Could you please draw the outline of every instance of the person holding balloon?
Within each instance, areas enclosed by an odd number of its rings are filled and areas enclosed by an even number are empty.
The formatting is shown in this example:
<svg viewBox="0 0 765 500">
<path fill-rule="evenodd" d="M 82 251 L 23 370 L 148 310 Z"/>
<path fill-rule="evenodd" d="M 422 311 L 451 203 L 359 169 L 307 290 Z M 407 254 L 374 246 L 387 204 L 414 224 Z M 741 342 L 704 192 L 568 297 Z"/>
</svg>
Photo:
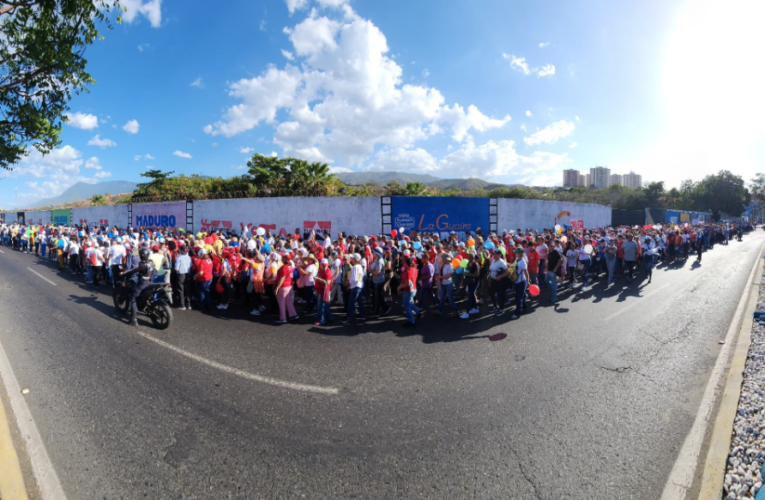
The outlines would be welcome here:
<svg viewBox="0 0 765 500">
<path fill-rule="evenodd" d="M 438 281 L 440 285 L 439 290 L 439 299 L 438 314 L 443 316 L 445 303 L 448 298 L 451 313 L 447 316 L 451 318 L 458 316 L 458 311 L 453 298 L 453 281 L 452 276 L 461 259 L 458 258 L 450 259 L 450 254 L 443 252 L 440 256 L 441 261 L 438 276 Z"/>
<path fill-rule="evenodd" d="M 518 247 L 514 250 L 516 259 L 515 264 L 515 271 L 513 276 L 515 297 L 515 311 L 511 319 L 518 319 L 526 308 L 526 292 L 529 282 L 528 260 L 522 248 Z"/>
</svg>

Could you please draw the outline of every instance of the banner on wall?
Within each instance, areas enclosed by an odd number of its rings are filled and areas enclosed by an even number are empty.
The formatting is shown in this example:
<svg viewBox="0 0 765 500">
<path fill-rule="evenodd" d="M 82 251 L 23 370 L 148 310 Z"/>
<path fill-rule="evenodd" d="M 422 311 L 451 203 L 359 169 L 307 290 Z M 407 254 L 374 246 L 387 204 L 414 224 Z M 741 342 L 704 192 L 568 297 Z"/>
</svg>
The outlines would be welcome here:
<svg viewBox="0 0 765 500">
<path fill-rule="evenodd" d="M 488 235 L 489 229 L 489 198 L 427 197 L 392 197 L 391 207 L 392 215 L 392 227 L 397 230 L 403 228 L 405 233 L 412 231 L 438 233 L 440 238 L 444 239 L 448 238 L 451 231 L 455 231 L 460 239 L 465 239 L 466 233 L 476 234 L 477 230 L 481 229 L 484 236 Z"/>
<path fill-rule="evenodd" d="M 566 229 L 572 228 L 572 220 L 580 221 L 588 228 L 607 227 L 611 225 L 612 217 L 612 211 L 610 206 L 569 202 L 500 198 L 498 202 L 498 230 L 519 230 L 524 231 L 528 229 L 536 230 L 551 229 L 557 224 Z"/>
<path fill-rule="evenodd" d="M 78 225 L 86 225 L 92 227 L 105 227 L 109 228 L 117 226 L 120 229 L 125 229 L 128 225 L 128 209 L 127 205 L 111 205 L 109 206 L 101 206 L 77 208 L 72 209 L 72 216 L 73 224 Z"/>
<path fill-rule="evenodd" d="M 5 213 L 0 213 L 0 223 L 5 223 Z"/>
<path fill-rule="evenodd" d="M 580 219 L 571 219 L 570 222 L 571 228 L 574 230 L 580 230 L 580 231 L 584 229 L 584 221 Z"/>
<path fill-rule="evenodd" d="M 23 212 L 17 212 L 16 216 L 17 218 L 17 222 L 20 224 L 25 224 L 25 213 Z"/>
<path fill-rule="evenodd" d="M 380 197 L 331 197 L 327 198 L 258 198 L 194 201 L 194 232 L 231 231 L 237 234 L 252 234 L 259 226 L 275 235 L 288 235 L 297 232 L 303 235 L 313 230 L 318 234 L 328 230 L 333 237 L 342 231 L 350 235 L 371 235 L 379 233 L 382 222 Z"/>
<path fill-rule="evenodd" d="M 137 228 L 169 228 L 176 229 L 181 228 L 186 229 L 186 201 L 178 202 L 156 203 L 132 204 L 132 227 Z"/>
<path fill-rule="evenodd" d="M 62 225 L 67 226 L 71 225 L 71 209 L 60 209 L 51 211 L 52 224 L 57 225 Z"/>
<path fill-rule="evenodd" d="M 25 212 L 25 223 L 28 224 L 43 225 L 48 226 L 51 222 L 51 211 L 31 211 L 29 212 Z"/>
</svg>

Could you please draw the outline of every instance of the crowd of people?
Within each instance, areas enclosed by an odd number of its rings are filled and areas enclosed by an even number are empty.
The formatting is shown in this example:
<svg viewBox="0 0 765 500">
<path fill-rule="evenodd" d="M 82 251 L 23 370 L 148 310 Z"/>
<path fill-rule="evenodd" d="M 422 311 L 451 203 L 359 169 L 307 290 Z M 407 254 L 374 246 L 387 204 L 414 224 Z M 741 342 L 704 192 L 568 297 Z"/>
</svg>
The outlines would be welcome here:
<svg viewBox="0 0 765 500">
<path fill-rule="evenodd" d="M 278 325 L 307 316 L 320 326 L 334 322 L 336 314 L 344 325 L 402 313 L 406 319 L 404 326 L 413 327 L 423 315 L 440 315 L 467 320 L 487 312 L 498 317 L 509 311 L 515 320 L 528 311 L 530 301 L 546 300 L 557 304 L 561 290 L 586 290 L 598 279 L 611 286 L 620 280 L 650 279 L 657 263 L 696 258 L 700 263 L 703 253 L 754 228 L 751 224 L 674 224 L 576 230 L 559 226 L 541 231 L 520 229 L 498 233 L 432 233 L 398 232 L 368 236 L 339 233 L 334 237 L 328 231 L 276 236 L 262 227 L 240 234 L 224 230 L 193 234 L 166 228 L 108 228 L 104 227 L 2 224 L 0 234 L 4 246 L 56 262 L 60 271 L 85 276 L 86 285 L 119 284 L 120 275 L 138 268 L 142 261 L 151 261 L 151 282 L 171 286 L 174 305 L 180 311 L 195 308 L 205 312 L 243 307 L 254 316 L 271 316 Z"/>
</svg>

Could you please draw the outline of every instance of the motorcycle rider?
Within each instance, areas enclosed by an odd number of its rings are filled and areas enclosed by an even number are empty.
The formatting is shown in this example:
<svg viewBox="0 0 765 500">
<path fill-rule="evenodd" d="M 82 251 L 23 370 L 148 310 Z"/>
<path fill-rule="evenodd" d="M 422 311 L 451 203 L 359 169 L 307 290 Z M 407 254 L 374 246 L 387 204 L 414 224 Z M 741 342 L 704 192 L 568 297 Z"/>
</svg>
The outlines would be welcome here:
<svg viewBox="0 0 765 500">
<path fill-rule="evenodd" d="M 137 299 L 143 290 L 150 285 L 155 268 L 154 264 L 150 259 L 150 252 L 147 248 L 142 248 L 138 251 L 140 260 L 137 267 L 129 271 L 121 273 L 126 279 L 133 274 L 137 273 L 139 277 L 138 283 L 134 288 L 131 298 L 130 304 L 131 310 L 131 317 L 130 326 L 137 326 Z"/>
</svg>

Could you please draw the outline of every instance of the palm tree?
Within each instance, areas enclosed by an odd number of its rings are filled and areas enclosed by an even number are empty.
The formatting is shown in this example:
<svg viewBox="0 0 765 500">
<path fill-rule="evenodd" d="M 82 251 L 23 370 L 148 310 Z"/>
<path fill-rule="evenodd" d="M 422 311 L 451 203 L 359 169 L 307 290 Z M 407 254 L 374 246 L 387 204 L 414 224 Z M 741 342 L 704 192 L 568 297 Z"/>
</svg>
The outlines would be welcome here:
<svg viewBox="0 0 765 500">
<path fill-rule="evenodd" d="M 428 187 L 420 182 L 408 182 L 405 187 L 404 192 L 404 196 L 428 196 Z"/>
</svg>

